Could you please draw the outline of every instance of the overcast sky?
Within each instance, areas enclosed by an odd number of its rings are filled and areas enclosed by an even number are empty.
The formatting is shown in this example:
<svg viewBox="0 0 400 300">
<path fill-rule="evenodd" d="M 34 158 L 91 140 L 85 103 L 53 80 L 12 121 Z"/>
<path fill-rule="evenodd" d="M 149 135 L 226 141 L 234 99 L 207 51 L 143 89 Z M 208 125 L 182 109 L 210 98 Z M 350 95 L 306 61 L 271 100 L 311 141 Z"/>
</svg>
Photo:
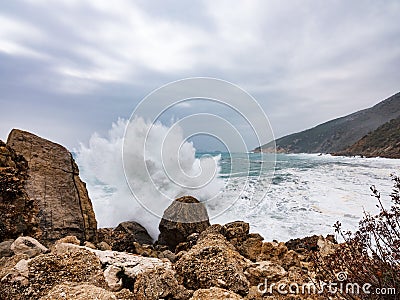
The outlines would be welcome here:
<svg viewBox="0 0 400 300">
<path fill-rule="evenodd" d="M 0 139 L 5 139 L 12 128 L 25 129 L 73 148 L 80 142 L 86 143 L 93 132 L 105 133 L 119 117 L 127 118 L 140 100 L 151 91 L 171 81 L 194 76 L 217 77 L 234 83 L 245 89 L 257 99 L 267 114 L 277 137 L 311 127 L 320 123 L 373 105 L 400 90 L 400 1 L 140 1 L 27 0 L 23 1 L 2 1 L 0 9 Z"/>
</svg>

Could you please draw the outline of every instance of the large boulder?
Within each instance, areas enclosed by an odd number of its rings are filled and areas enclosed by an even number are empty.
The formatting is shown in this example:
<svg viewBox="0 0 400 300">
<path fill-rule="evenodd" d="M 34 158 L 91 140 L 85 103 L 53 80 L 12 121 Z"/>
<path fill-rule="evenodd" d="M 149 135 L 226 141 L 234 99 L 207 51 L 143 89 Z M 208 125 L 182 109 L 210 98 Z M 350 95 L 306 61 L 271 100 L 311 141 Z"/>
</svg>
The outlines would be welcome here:
<svg viewBox="0 0 400 300">
<path fill-rule="evenodd" d="M 162 219 L 159 225 L 160 234 L 157 242 L 162 245 L 167 245 L 173 252 L 179 243 L 184 242 L 188 236 L 194 233 L 200 233 L 210 226 L 208 214 L 204 204 L 203 204 L 193 197 L 189 196 L 185 196 L 175 200 L 165 211 Z"/>
<path fill-rule="evenodd" d="M 43 253 L 49 253 L 47 252 L 51 251 L 41 244 L 35 239 L 31 237 L 19 237 L 13 242 L 11 246 L 11 250 L 16 254 L 25 254 L 29 257 L 33 257 Z"/>
<path fill-rule="evenodd" d="M 49 291 L 56 285 L 67 281 L 74 282 L 85 282 L 103 288 L 107 287 L 103 274 L 101 262 L 97 256 L 89 251 L 83 250 L 84 251 L 66 252 L 61 254 L 53 253 L 41 255 L 28 259 L 27 255 L 22 256 L 18 253 L 19 258 L 17 264 L 1 278 L 0 291 L 0 295 L 5 297 L 1 299 L 37 299 L 48 294 Z M 78 246 L 71 244 L 64 244 L 67 245 Z"/>
<path fill-rule="evenodd" d="M 9 239 L 14 239 L 21 235 L 26 235 L 35 237 L 39 237 L 40 233 L 37 215 L 39 211 L 37 204 L 29 197 L 25 189 L 25 184 L 28 177 L 28 163 L 24 157 L 16 153 L 11 147 L 7 146 L 4 142 L 0 141 L 0 226 L 0 242 Z"/>
<path fill-rule="evenodd" d="M 157 300 L 161 298 L 184 300 L 189 299 L 192 293 L 179 283 L 175 276 L 176 274 L 172 264 L 168 259 L 161 259 L 141 256 L 123 252 L 97 250 L 72 244 L 60 243 L 55 246 L 54 252 L 58 255 L 71 255 L 71 253 L 90 252 L 97 256 L 104 269 L 104 277 L 110 290 L 116 291 L 124 287 L 132 291 L 135 297 L 132 299 L 145 300 Z"/>
<path fill-rule="evenodd" d="M 67 149 L 60 145 L 39 137 L 28 132 L 13 129 L 8 138 L 7 145 L 13 149 L 17 155 L 21 155 L 27 160 L 28 164 L 27 177 L 24 182 L 24 188 L 29 199 L 33 201 L 33 208 L 34 216 L 32 219 L 34 226 L 38 220 L 39 235 L 33 236 L 45 243 L 52 242 L 62 237 L 69 235 L 75 235 L 81 240 L 96 241 L 97 224 L 91 202 L 88 195 L 85 184 L 80 180 L 78 168 L 71 154 Z"/>
<path fill-rule="evenodd" d="M 188 288 L 196 290 L 199 289 L 206 289 L 212 287 L 220 287 L 243 295 L 247 293 L 249 288 L 249 283 L 243 271 L 250 265 L 250 261 L 241 256 L 231 244 L 221 234 L 206 230 L 200 236 L 196 244 L 189 251 L 182 254 L 176 263 L 175 267 L 179 280 Z"/>
</svg>

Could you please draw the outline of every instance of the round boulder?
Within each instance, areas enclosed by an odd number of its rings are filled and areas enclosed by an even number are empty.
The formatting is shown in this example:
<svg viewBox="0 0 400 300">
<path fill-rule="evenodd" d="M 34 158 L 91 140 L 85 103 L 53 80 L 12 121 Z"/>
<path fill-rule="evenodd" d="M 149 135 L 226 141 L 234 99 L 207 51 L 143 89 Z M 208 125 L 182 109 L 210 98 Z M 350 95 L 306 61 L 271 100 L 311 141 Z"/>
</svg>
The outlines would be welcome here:
<svg viewBox="0 0 400 300">
<path fill-rule="evenodd" d="M 188 236 L 194 233 L 200 233 L 210 226 L 208 214 L 204 204 L 203 204 L 193 197 L 189 196 L 185 196 L 175 200 L 165 211 L 162 219 L 159 225 L 160 234 L 158 240 L 158 244 L 167 245 L 173 252 L 178 244 L 185 241 Z"/>
</svg>

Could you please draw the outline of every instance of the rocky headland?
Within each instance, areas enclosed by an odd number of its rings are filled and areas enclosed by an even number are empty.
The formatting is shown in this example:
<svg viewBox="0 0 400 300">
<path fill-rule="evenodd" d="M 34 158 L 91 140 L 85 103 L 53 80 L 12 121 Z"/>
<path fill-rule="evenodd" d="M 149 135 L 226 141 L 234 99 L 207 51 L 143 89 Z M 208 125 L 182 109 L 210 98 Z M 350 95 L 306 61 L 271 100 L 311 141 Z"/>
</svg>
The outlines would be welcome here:
<svg viewBox="0 0 400 300">
<path fill-rule="evenodd" d="M 349 147 L 340 152 L 333 153 L 333 155 L 348 156 L 375 157 L 379 157 L 399 159 L 400 157 L 400 117 L 389 121 L 366 135 L 358 141 Z"/>
<path fill-rule="evenodd" d="M 274 289 L 266 290 L 266 284 L 312 284 L 319 278 L 313 267 L 312 254 L 328 255 L 338 246 L 332 237 L 315 236 L 286 242 L 266 241 L 259 234 L 250 232 L 249 224 L 241 221 L 224 224 L 210 224 L 205 207 L 193 197 L 185 196 L 174 201 L 166 211 L 159 225 L 160 237 L 154 242 L 142 225 L 132 221 L 123 222 L 114 228 L 98 228 L 91 202 L 85 185 L 79 177 L 79 171 L 70 152 L 62 146 L 21 130 L 12 130 L 6 143 L 0 142 L 0 299 L 164 299 L 321 299 L 317 293 L 302 295 L 283 295 Z M 171 216 L 178 213 L 190 222 L 171 222 Z"/>
<path fill-rule="evenodd" d="M 375 136 L 367 141 L 368 146 L 364 146 L 363 137 L 376 130 L 384 124 L 400 117 L 400 93 L 396 93 L 390 97 L 378 103 L 372 107 L 358 111 L 348 115 L 328 121 L 306 130 L 288 135 L 277 139 L 259 147 L 253 150 L 255 152 L 302 153 L 326 153 L 351 152 L 351 153 L 363 151 L 375 156 L 385 154 L 390 155 L 395 152 L 397 156 L 399 152 L 398 144 L 399 140 L 388 140 L 382 148 L 384 140 L 380 139 Z M 377 149 L 377 152 L 368 151 L 367 147 L 372 147 L 371 151 Z M 358 141 L 360 145 L 352 147 L 353 144 L 357 144 Z M 388 137 L 386 133 L 383 136 Z"/>
</svg>

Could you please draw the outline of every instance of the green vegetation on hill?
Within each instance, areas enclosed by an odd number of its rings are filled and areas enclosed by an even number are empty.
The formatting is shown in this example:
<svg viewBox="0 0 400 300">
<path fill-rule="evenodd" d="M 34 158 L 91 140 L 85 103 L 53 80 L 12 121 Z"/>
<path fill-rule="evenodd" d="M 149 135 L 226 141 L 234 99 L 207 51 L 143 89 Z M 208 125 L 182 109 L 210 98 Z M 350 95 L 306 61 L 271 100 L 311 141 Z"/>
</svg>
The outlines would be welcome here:
<svg viewBox="0 0 400 300">
<path fill-rule="evenodd" d="M 384 124 L 374 131 L 369 133 L 350 147 L 342 151 L 335 153 L 335 155 L 340 155 L 353 156 L 358 155 L 368 157 L 375 157 L 400 158 L 400 117 L 399 117 Z"/>
</svg>

